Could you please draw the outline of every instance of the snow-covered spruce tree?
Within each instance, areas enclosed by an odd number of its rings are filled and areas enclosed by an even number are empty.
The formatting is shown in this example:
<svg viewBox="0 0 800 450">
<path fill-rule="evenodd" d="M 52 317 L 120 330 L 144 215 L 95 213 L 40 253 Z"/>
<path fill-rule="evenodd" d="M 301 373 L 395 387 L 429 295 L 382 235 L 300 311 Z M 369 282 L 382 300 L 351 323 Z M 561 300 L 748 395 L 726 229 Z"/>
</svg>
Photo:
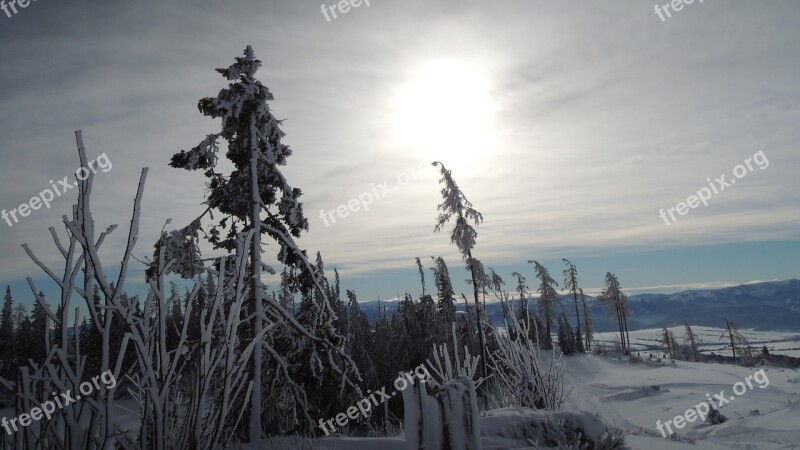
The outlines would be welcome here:
<svg viewBox="0 0 800 450">
<path fill-rule="evenodd" d="M 486 272 L 486 269 L 481 261 L 477 259 L 473 259 L 473 264 L 471 268 L 475 275 L 475 280 L 482 296 L 480 307 L 474 308 L 476 314 L 472 315 L 470 312 L 471 308 L 467 305 L 466 310 L 466 317 L 474 330 L 480 330 L 480 323 L 488 321 L 486 307 L 486 298 L 488 283 L 490 283 L 490 279 Z M 474 342 L 474 336 L 470 335 L 470 343 L 472 350 L 476 355 L 480 353 L 479 344 Z M 466 297 L 462 292 L 462 297 L 466 305 L 469 303 Z M 466 280 L 467 284 L 473 284 L 472 278 Z M 487 352 L 488 350 L 488 342 L 487 344 Z"/>
<path fill-rule="evenodd" d="M 30 357 L 35 361 L 43 361 L 48 352 L 49 332 L 49 326 L 50 322 L 46 310 L 49 306 L 46 301 L 43 293 L 39 290 L 38 294 L 33 292 L 38 301 L 34 302 L 31 315 L 32 328 L 34 336 L 34 340 L 32 346 L 33 352 Z"/>
<path fill-rule="evenodd" d="M 476 335 L 478 328 L 478 323 L 480 319 L 476 314 L 475 308 L 471 306 L 465 294 L 461 293 L 461 297 L 465 306 L 465 313 L 457 316 L 456 321 L 457 340 L 474 355 L 480 354 L 480 347 L 476 339 Z M 458 347 L 454 344 L 454 348 Z"/>
<path fill-rule="evenodd" d="M 558 342 L 559 348 L 564 355 L 570 355 L 578 351 L 577 346 L 577 341 L 574 333 L 565 314 L 563 312 L 557 321 L 559 321 L 558 328 Z"/>
<path fill-rule="evenodd" d="M 374 325 L 373 339 L 372 343 L 373 345 L 371 354 L 378 369 L 378 379 L 381 383 L 385 383 L 389 380 L 393 380 L 397 375 L 395 368 L 396 364 L 393 351 L 395 344 L 392 340 L 392 329 L 391 320 L 384 307 L 379 306 L 379 318 Z"/>
<path fill-rule="evenodd" d="M 414 361 L 420 363 L 428 358 L 431 350 L 434 344 L 439 343 L 436 335 L 439 325 L 437 321 L 436 305 L 431 294 L 426 294 L 421 297 L 419 302 L 409 304 L 410 300 L 401 305 L 403 316 L 406 320 L 406 325 L 409 335 L 414 343 Z"/>
<path fill-rule="evenodd" d="M 285 310 L 290 311 L 294 315 L 296 312 L 294 295 L 291 293 L 290 284 L 293 277 L 290 277 L 288 269 L 285 266 L 281 275 L 280 292 L 277 296 L 279 303 Z"/>
<path fill-rule="evenodd" d="M 667 329 L 666 324 L 662 330 L 662 335 L 661 342 L 664 348 L 667 355 L 670 359 L 677 360 L 682 360 L 686 359 L 683 349 L 678 343 L 675 337 L 673 332 Z"/>
<path fill-rule="evenodd" d="M 274 100 L 273 94 L 254 76 L 262 64 L 249 45 L 230 67 L 216 70 L 231 83 L 215 97 L 203 98 L 198 105 L 202 115 L 222 119 L 222 131 L 208 136 L 190 151 L 182 151 L 173 156 L 170 165 L 188 170 L 203 170 L 208 182 L 207 211 L 218 211 L 223 216 L 210 228 L 210 241 L 218 248 L 234 251 L 236 235 L 254 229 L 249 271 L 252 321 L 251 337 L 270 323 L 285 323 L 325 352 L 328 356 L 321 356 L 316 348 L 307 364 L 319 366 L 324 359 L 333 364 L 332 353 L 342 354 L 341 343 L 334 343 L 310 333 L 273 299 L 267 296 L 261 281 L 262 263 L 261 235 L 266 233 L 280 245 L 277 260 L 288 267 L 302 269 L 318 295 L 318 309 L 327 311 L 325 323 L 318 323 L 319 329 L 333 330 L 336 318 L 315 270 L 305 254 L 293 240 L 309 227 L 300 202 L 301 190 L 291 186 L 279 169 L 293 152 L 282 141 L 284 134 L 280 127 L 281 122 L 271 113 L 268 102 Z M 256 441 L 264 436 L 261 419 L 265 381 L 262 376 L 263 355 L 266 350 L 278 366 L 285 367 L 286 363 L 270 346 L 267 341 L 257 340 L 253 354 L 252 388 L 248 434 L 251 441 Z M 228 149 L 225 155 L 235 168 L 228 176 L 218 171 L 219 138 L 227 141 Z M 347 372 L 358 374 L 350 357 L 345 357 L 345 367 L 332 367 L 343 379 L 343 385 L 352 385 Z"/>
<path fill-rule="evenodd" d="M 349 326 L 349 317 L 347 303 L 342 298 L 341 279 L 337 268 L 334 268 L 334 283 L 329 287 L 328 294 L 332 307 L 338 318 L 335 324 L 336 329 L 340 335 L 346 336 L 350 333 Z"/>
<path fill-rule="evenodd" d="M 395 366 L 396 370 L 407 370 L 418 365 L 425 359 L 415 360 L 414 341 L 411 334 L 413 327 L 409 327 L 409 319 L 398 313 L 397 308 L 391 317 L 391 323 L 392 347 L 385 350 L 391 352 L 394 357 Z M 411 300 L 411 296 L 406 294 L 405 299 Z"/>
<path fill-rule="evenodd" d="M 671 356 L 672 359 L 681 360 L 685 360 L 686 356 L 683 347 L 680 346 L 675 338 L 674 334 L 671 331 L 670 334 L 671 343 L 670 345 L 673 350 L 673 354 Z"/>
<path fill-rule="evenodd" d="M 435 331 L 437 343 L 451 342 L 450 326 L 455 320 L 456 309 L 455 302 L 455 294 L 447 265 L 442 257 L 435 257 L 431 256 L 435 266 L 430 269 L 434 272 L 434 281 L 438 292 L 437 315 L 437 328 Z"/>
<path fill-rule="evenodd" d="M 752 348 L 746 337 L 738 330 L 738 326 L 734 323 L 729 321 L 725 318 L 727 329 L 727 331 L 722 334 L 723 337 L 727 333 L 729 339 L 730 339 L 733 356 L 733 362 L 737 363 L 737 350 L 739 355 L 739 363 L 745 365 L 750 365 L 753 361 Z"/>
<path fill-rule="evenodd" d="M 24 305 L 20 304 L 15 309 L 15 315 L 16 329 L 14 341 L 15 355 L 14 365 L 18 366 L 22 366 L 28 363 L 32 349 L 33 335 L 32 324 L 26 310 Z"/>
<path fill-rule="evenodd" d="M 577 269 L 575 265 L 565 258 L 561 258 L 567 266 L 563 271 L 564 279 L 563 288 L 573 295 L 576 318 L 576 330 L 575 334 L 576 342 L 576 350 L 581 353 L 585 352 L 581 330 L 581 322 L 578 305 L 578 278 Z"/>
<path fill-rule="evenodd" d="M 177 291 L 177 287 L 174 282 L 171 282 L 168 300 L 168 304 L 171 310 L 171 312 L 166 321 L 167 330 L 167 348 L 171 351 L 176 349 L 180 338 L 180 331 L 183 327 L 183 316 L 180 297 Z"/>
<path fill-rule="evenodd" d="M 313 416 L 322 417 L 329 417 L 346 408 L 357 399 L 343 396 L 345 386 L 336 370 L 328 370 L 328 366 L 339 367 L 343 363 L 341 355 L 335 353 L 325 360 L 315 356 L 319 351 L 316 344 L 310 341 L 291 339 L 288 343 L 286 339 L 287 335 L 283 333 L 281 349 L 286 349 L 282 356 L 294 364 L 288 371 L 294 381 L 303 388 L 308 401 L 309 410 L 314 413 L 306 418 L 306 412 L 298 418 L 300 423 L 305 422 L 309 427 L 295 427 L 307 432 L 316 427 L 311 420 Z M 321 254 L 317 253 L 316 260 L 311 273 L 297 271 L 297 280 L 294 284 L 298 289 L 301 299 L 297 319 L 301 326 L 320 339 L 330 342 L 346 351 L 346 343 L 348 315 L 340 299 L 338 279 L 330 284 L 324 272 L 324 265 Z M 314 280 L 318 280 L 323 289 L 318 290 L 314 289 Z M 308 360 L 311 364 L 303 364 Z M 322 307 L 327 304 L 331 307 Z"/>
<path fill-rule="evenodd" d="M 0 362 L 7 367 L 13 365 L 14 355 L 14 344 L 13 346 L 14 336 L 13 309 L 13 298 L 11 294 L 10 286 L 7 286 L 2 308 L 2 312 L 0 312 Z M 0 376 L 8 376 L 8 371 L 2 365 L 0 368 L 4 369 L 0 372 Z"/>
<path fill-rule="evenodd" d="M 697 337 L 688 323 L 689 322 L 684 321 L 685 330 L 685 334 L 684 338 L 685 342 L 689 345 L 690 352 L 693 362 L 700 362 L 700 355 L 698 351 L 697 344 Z"/>
<path fill-rule="evenodd" d="M 415 260 L 420 275 L 420 279 L 422 291 L 422 296 L 426 296 L 425 276 L 423 266 L 419 257 L 416 257 Z"/>
<path fill-rule="evenodd" d="M 548 270 L 541 264 L 533 259 L 527 262 L 535 265 L 536 277 L 540 280 L 540 284 L 536 292 L 539 293 L 538 306 L 538 317 L 543 322 L 545 329 L 545 341 L 541 344 L 547 349 L 552 348 L 551 330 L 556 318 L 556 308 L 560 302 L 560 298 L 555 288 L 559 285 L 549 274 Z"/>
<path fill-rule="evenodd" d="M 585 340 L 585 348 L 587 351 L 591 351 L 591 344 L 593 337 L 593 326 L 591 312 L 589 306 L 588 308 L 586 297 L 582 289 L 583 288 L 579 288 L 579 296 L 582 308 L 583 314 L 583 320 Z"/>
<path fill-rule="evenodd" d="M 627 304 L 627 298 L 621 290 L 620 284 L 616 276 L 608 271 L 605 280 L 605 286 L 602 292 L 597 298 L 599 303 L 608 307 L 610 315 L 618 325 L 622 350 L 627 355 L 630 351 L 630 340 L 626 340 L 627 334 L 627 315 L 628 311 Z"/>
<path fill-rule="evenodd" d="M 519 311 L 517 317 L 519 322 L 525 325 L 526 329 L 533 330 L 536 328 L 531 327 L 530 312 L 528 306 L 528 290 L 529 288 L 526 284 L 526 278 L 518 272 L 512 272 L 512 276 L 516 278 L 517 282 L 516 286 L 516 290 L 518 297 L 519 305 Z M 536 339 L 538 343 L 538 336 L 531 336 Z"/>
<path fill-rule="evenodd" d="M 672 336 L 672 332 L 667 329 L 666 323 L 662 330 L 661 336 L 661 340 L 660 342 L 664 349 L 665 354 L 671 357 L 673 352 L 672 343 L 675 340 Z"/>
<path fill-rule="evenodd" d="M 456 244 L 471 274 L 476 310 L 481 312 L 481 307 L 479 299 L 479 291 L 480 283 L 476 269 L 479 262 L 473 257 L 472 250 L 476 245 L 477 233 L 470 221 L 477 227 L 483 220 L 481 213 L 474 209 L 472 204 L 458 186 L 451 173 L 441 162 L 436 161 L 431 164 L 440 169 L 441 178 L 439 182 L 444 185 L 441 191 L 443 202 L 436 207 L 440 212 L 433 232 L 438 232 L 455 216 L 455 224 L 450 234 L 451 244 Z M 487 369 L 486 365 L 487 353 L 482 320 L 479 326 L 479 334 L 481 350 L 481 374 L 483 378 L 487 378 Z"/>
<path fill-rule="evenodd" d="M 509 323 L 509 316 L 513 313 L 509 304 L 511 300 L 509 294 L 504 289 L 505 282 L 500 275 L 497 274 L 491 267 L 489 271 L 486 275 L 487 278 L 485 284 L 492 292 L 497 300 L 501 302 L 504 323 Z"/>
<path fill-rule="evenodd" d="M 735 324 L 730 323 L 727 318 L 725 318 L 726 326 L 728 334 L 730 341 L 732 352 L 734 365 L 736 362 L 736 347 L 734 343 L 734 335 L 732 329 L 732 325 L 735 330 Z"/>
<path fill-rule="evenodd" d="M 395 311 L 395 314 L 402 322 L 410 341 L 407 349 L 404 349 L 409 358 L 413 360 L 416 353 L 416 347 L 419 343 L 415 341 L 420 337 L 420 325 L 416 317 L 416 311 L 417 305 L 410 294 L 406 293 L 402 300 L 400 300 Z"/>
</svg>

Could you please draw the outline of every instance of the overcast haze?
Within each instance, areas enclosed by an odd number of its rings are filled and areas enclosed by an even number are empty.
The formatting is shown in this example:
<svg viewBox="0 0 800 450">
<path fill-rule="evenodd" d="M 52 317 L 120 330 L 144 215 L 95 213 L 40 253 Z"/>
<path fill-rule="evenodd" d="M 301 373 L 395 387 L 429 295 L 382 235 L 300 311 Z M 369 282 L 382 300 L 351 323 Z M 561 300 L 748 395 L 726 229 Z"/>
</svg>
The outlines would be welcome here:
<svg viewBox="0 0 800 450">
<path fill-rule="evenodd" d="M 285 142 L 295 150 L 284 171 L 291 184 L 300 188 L 311 229 L 299 242 L 311 252 L 321 251 L 328 268 L 338 267 L 346 285 L 368 297 L 388 297 L 417 287 L 413 257 L 445 256 L 455 280 L 467 277 L 447 234 L 432 233 L 440 189 L 431 161 L 442 160 L 486 220 L 479 228 L 476 256 L 510 280 L 510 270 L 526 269 L 525 259 L 542 259 L 558 274 L 563 256 L 576 262 L 586 287 L 599 287 L 606 271 L 616 272 L 626 289 L 657 291 L 799 277 L 798 151 L 800 114 L 800 4 L 794 1 L 693 3 L 662 24 L 649 2 L 505 1 L 501 2 L 373 0 L 327 23 L 318 1 L 62 2 L 39 0 L 9 19 L 0 12 L 0 153 L 0 208 L 11 210 L 78 168 L 73 131 L 82 128 L 90 158 L 105 152 L 114 168 L 96 177 L 95 216 L 99 226 L 116 223 L 125 229 L 141 167 L 150 167 L 137 257 L 149 256 L 164 221 L 171 216 L 173 226 L 185 224 L 203 211 L 204 177 L 166 166 L 172 153 L 195 146 L 207 134 L 218 131 L 219 123 L 198 113 L 197 100 L 217 94 L 227 83 L 213 69 L 228 66 L 250 44 L 264 64 L 258 76 L 276 95 L 271 109 L 284 121 Z M 0 281 L 22 290 L 24 276 L 42 277 L 18 244 L 25 241 L 50 262 L 57 253 L 46 232 L 74 203 L 73 191 L 11 227 L 0 221 Z M 702 188 L 761 150 L 769 162 L 667 227 L 659 214 Z M 414 170 L 414 179 L 391 194 L 327 227 L 320 215 L 385 182 L 394 187 L 397 175 Z M 124 242 L 111 240 L 103 253 L 115 262 Z"/>
</svg>

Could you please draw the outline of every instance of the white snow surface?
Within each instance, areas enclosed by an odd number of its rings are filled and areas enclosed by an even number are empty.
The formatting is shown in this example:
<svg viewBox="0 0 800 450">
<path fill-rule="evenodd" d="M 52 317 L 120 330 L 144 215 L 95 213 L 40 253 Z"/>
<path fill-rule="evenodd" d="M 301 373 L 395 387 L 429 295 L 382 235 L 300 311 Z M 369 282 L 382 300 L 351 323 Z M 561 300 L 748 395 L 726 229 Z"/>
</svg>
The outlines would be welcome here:
<svg viewBox="0 0 800 450">
<path fill-rule="evenodd" d="M 657 420 L 665 422 L 706 400 L 706 393 L 713 395 L 724 389 L 726 397 L 734 396 L 732 386 L 761 369 L 711 363 L 698 363 L 652 359 L 637 363 L 586 354 L 565 357 L 565 383 L 571 392 L 563 409 L 571 420 L 581 422 L 590 433 L 598 433 L 595 416 L 608 426 L 615 426 L 625 431 L 628 448 L 645 450 L 696 449 L 785 449 L 797 447 L 800 442 L 800 371 L 763 366 L 770 384 L 762 390 L 754 380 L 752 387 L 720 409 L 728 421 L 718 425 L 707 425 L 697 420 L 678 431 L 681 441 L 664 439 L 656 428 Z M 331 437 L 309 441 L 296 438 L 283 438 L 246 446 L 241 450 L 271 449 L 292 450 L 309 449 L 332 450 L 406 450 L 403 436 L 389 438 Z M 535 448 L 528 443 L 513 437 L 521 422 L 534 420 L 543 413 L 529 410 L 509 408 L 487 412 L 480 420 L 483 450 Z M 118 421 L 126 421 L 126 409 L 133 406 L 121 401 Z M 11 416 L 11 410 L 2 410 L 0 416 Z"/>
<path fill-rule="evenodd" d="M 766 345 L 771 354 L 800 357 L 800 331 L 758 331 L 750 329 L 740 329 L 741 334 L 747 338 L 752 347 L 754 354 L 760 353 L 763 346 Z M 697 335 L 697 342 L 699 351 L 707 355 L 714 354 L 732 357 L 729 340 L 725 329 L 692 325 L 693 332 Z M 661 343 L 662 328 L 630 331 L 631 348 L 633 352 L 641 352 L 642 356 L 652 353 L 662 356 L 663 350 Z M 618 332 L 603 332 L 594 334 L 593 338 L 604 344 L 611 346 L 614 341 L 618 339 Z M 667 328 L 674 333 L 676 340 L 681 345 L 686 345 L 684 338 L 686 329 L 682 326 L 677 326 Z"/>
<path fill-rule="evenodd" d="M 754 380 L 752 388 L 719 409 L 728 421 L 718 425 L 706 425 L 698 420 L 677 431 L 681 440 L 664 439 L 656 427 L 657 420 L 665 422 L 706 400 L 706 393 L 713 395 L 724 389 L 726 397 L 734 396 L 732 386 L 760 369 L 718 364 L 662 361 L 654 360 L 635 363 L 591 355 L 576 355 L 565 358 L 566 382 L 571 392 L 563 411 L 588 413 L 597 417 L 608 426 L 620 427 L 626 434 L 628 448 L 645 450 L 710 449 L 778 449 L 795 448 L 800 440 L 800 370 L 764 367 L 770 384 L 762 390 Z M 522 441 L 514 441 L 505 437 L 516 422 L 538 413 L 525 410 L 504 409 L 488 412 L 481 420 L 483 450 L 535 448 Z M 405 450 L 403 436 L 395 438 L 327 438 L 314 441 L 310 448 L 336 450 Z M 586 418 L 585 414 L 573 416 Z"/>
<path fill-rule="evenodd" d="M 800 439 L 800 371 L 788 369 L 764 367 L 770 385 L 762 389 L 758 383 L 752 382 L 753 389 L 748 389 L 740 397 L 734 394 L 732 386 L 761 369 L 719 364 L 663 361 L 654 360 L 635 363 L 589 355 L 580 355 L 566 358 L 566 381 L 573 389 L 564 408 L 568 410 L 586 410 L 598 414 L 607 425 L 615 425 L 625 431 L 628 446 L 634 449 L 767 449 L 794 448 Z M 720 425 L 706 425 L 698 420 L 677 431 L 683 442 L 665 440 L 656 428 L 656 422 L 670 420 L 706 400 L 706 394 L 718 394 L 723 389 L 726 397 L 736 398 L 720 408 L 720 412 L 730 420 Z"/>
</svg>

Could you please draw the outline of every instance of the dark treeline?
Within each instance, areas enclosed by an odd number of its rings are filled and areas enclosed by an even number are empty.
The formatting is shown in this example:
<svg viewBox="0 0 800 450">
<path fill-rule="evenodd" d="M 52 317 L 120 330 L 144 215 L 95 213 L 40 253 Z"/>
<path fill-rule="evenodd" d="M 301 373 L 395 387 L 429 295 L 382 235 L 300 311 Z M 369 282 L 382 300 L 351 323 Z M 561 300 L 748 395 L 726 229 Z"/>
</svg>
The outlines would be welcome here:
<svg viewBox="0 0 800 450">
<path fill-rule="evenodd" d="M 286 269 L 282 272 L 280 285 L 265 289 L 266 298 L 279 304 L 306 328 L 313 329 L 317 321 L 330 321 L 335 327 L 331 337 L 355 361 L 362 378 L 362 393 L 379 390 L 384 386 L 391 390 L 398 373 L 411 370 L 425 362 L 428 366 L 435 347 L 444 343 L 454 360 L 481 355 L 479 324 L 481 319 L 464 294 L 457 295 L 445 259 L 432 257 L 432 292 L 427 288 L 425 268 L 418 257 L 416 261 L 423 294 L 416 298 L 407 293 L 391 312 L 384 307 L 377 320 L 370 321 L 360 307 L 356 292 L 349 290 L 343 293 L 338 272 L 334 268 L 332 280 L 326 276 L 323 260 L 319 252 L 313 267 L 331 304 L 332 314 L 327 318 L 319 309 L 318 292 L 302 288 L 303 274 Z M 556 343 L 561 353 L 568 354 L 590 350 L 592 336 L 591 323 L 582 289 L 577 287 L 577 272 L 567 260 L 565 288 L 574 293 L 574 309 L 578 326 L 572 327 L 555 289 L 558 284 L 550 276 L 545 267 L 535 261 L 535 274 L 541 281 L 538 299 L 529 294 L 525 276 L 515 272 L 517 296 L 514 300 L 504 288 L 505 281 L 492 270 L 478 282 L 484 305 L 488 294 L 496 297 L 502 304 L 509 335 L 514 340 L 517 332 L 512 324 L 521 324 L 528 334 L 543 349 L 551 349 Z M 62 336 L 60 327 L 51 328 L 45 308 L 37 301 L 29 314 L 25 306 L 15 300 L 7 286 L 0 321 L 0 376 L 13 381 L 18 367 L 46 359 L 47 337 L 53 343 Z M 179 349 L 182 328 L 186 327 L 186 349 L 200 345 L 202 317 L 209 311 L 209 300 L 217 293 L 216 278 L 208 271 L 195 279 L 199 290 L 194 294 L 188 289 L 180 290 L 175 283 L 169 283 L 166 349 L 171 352 Z M 352 395 L 341 396 L 335 378 L 310 373 L 307 353 L 286 335 L 285 339 L 275 343 L 286 357 L 287 378 L 292 379 L 304 391 L 307 410 L 324 419 L 346 410 L 356 398 Z M 83 319 L 77 328 L 69 327 L 67 347 L 74 347 L 77 334 L 89 373 L 100 371 L 102 336 L 92 317 Z M 402 399 L 397 395 L 383 409 L 373 412 L 369 422 L 351 426 L 355 432 L 388 428 L 400 423 L 402 416 Z M 284 433 L 310 429 L 311 424 L 298 417 L 276 417 L 269 428 Z M 110 332 L 110 346 L 117 349 L 123 340 L 125 323 L 114 314 Z M 484 327 L 485 341 L 489 354 L 498 349 L 494 327 Z M 122 302 L 141 312 L 140 299 L 122 294 Z M 0 399 L 0 407 L 13 406 L 12 392 L 5 392 Z M 124 366 L 129 367 L 137 363 L 132 352 L 124 358 Z M 100 293 L 96 288 L 92 296 L 96 305 L 101 303 Z M 464 310 L 457 311 L 460 296 Z M 531 308 L 535 301 L 539 308 Z M 104 323 L 102 315 L 97 320 Z"/>
</svg>

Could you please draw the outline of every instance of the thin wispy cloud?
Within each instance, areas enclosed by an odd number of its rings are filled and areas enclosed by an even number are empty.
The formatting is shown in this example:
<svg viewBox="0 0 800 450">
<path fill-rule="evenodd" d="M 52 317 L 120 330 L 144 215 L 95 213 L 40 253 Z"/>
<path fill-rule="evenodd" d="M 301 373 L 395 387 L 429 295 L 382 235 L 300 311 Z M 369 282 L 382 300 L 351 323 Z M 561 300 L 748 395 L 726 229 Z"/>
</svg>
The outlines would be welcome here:
<svg viewBox="0 0 800 450">
<path fill-rule="evenodd" d="M 213 69 L 227 65 L 250 43 L 265 64 L 260 76 L 275 94 L 274 111 L 285 120 L 286 141 L 295 151 L 284 173 L 300 189 L 312 228 L 300 243 L 349 275 L 410 268 L 409 258 L 434 254 L 458 259 L 446 236 L 431 234 L 440 192 L 434 169 L 371 207 L 327 228 L 318 215 L 410 167 L 443 158 L 486 221 L 479 229 L 478 251 L 484 260 L 499 265 L 519 264 L 532 254 L 559 257 L 561 252 L 597 252 L 749 241 L 798 240 L 797 133 L 800 105 L 795 25 L 800 13 L 790 2 L 776 2 L 769 8 L 747 3 L 708 3 L 661 24 L 648 6 L 629 1 L 598 5 L 575 2 L 504 2 L 500 4 L 439 2 L 374 2 L 328 23 L 312 3 L 241 1 L 233 9 L 212 1 L 193 2 L 192 6 L 146 2 L 110 5 L 78 0 L 69 4 L 41 3 L 1 25 L 0 92 L 5 117 L 0 126 L 2 208 L 11 209 L 35 195 L 48 180 L 69 174 L 77 164 L 72 131 L 84 128 L 90 156 L 106 152 L 114 163 L 113 177 L 98 177 L 97 221 L 125 223 L 140 167 L 150 166 L 138 255 L 149 255 L 164 221 L 171 216 L 174 225 L 186 223 L 202 211 L 203 177 L 166 167 L 172 153 L 193 146 L 219 125 L 197 113 L 197 99 L 216 94 L 226 83 Z M 397 140 L 397 99 L 426 66 L 445 60 L 473 68 L 487 80 L 487 94 L 492 103 L 491 146 L 470 154 L 451 148 L 427 148 L 421 135 Z M 35 272 L 18 243 L 33 242 L 47 259 L 46 229 L 68 211 L 73 200 L 65 200 L 28 218 L 23 226 L 0 229 L 0 278 L 13 279 Z M 658 216 L 658 209 L 673 205 L 759 149 L 767 153 L 770 169 L 749 176 L 731 190 L 667 228 Z M 123 242 L 110 240 L 106 254 L 121 250 Z"/>
</svg>

